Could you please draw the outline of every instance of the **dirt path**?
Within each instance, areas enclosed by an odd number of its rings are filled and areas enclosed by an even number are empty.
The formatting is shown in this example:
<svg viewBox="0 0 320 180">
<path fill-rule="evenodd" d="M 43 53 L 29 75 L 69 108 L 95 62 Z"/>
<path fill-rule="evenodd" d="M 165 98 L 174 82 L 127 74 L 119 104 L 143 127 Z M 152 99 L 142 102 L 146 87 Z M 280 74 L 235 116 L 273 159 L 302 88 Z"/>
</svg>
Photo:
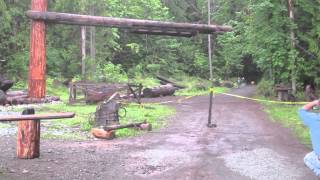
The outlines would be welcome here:
<svg viewBox="0 0 320 180">
<path fill-rule="evenodd" d="M 56 141 L 44 140 L 41 144 L 41 151 L 42 155 L 40 159 L 24 161 L 15 159 L 15 137 L 0 137 L 0 179 L 19 179 L 46 180 L 99 179 L 186 179 L 194 180 L 207 179 L 223 180 L 256 179 L 262 180 L 267 179 L 298 179 L 309 180 L 318 179 L 303 165 L 303 157 L 309 150 L 298 142 L 288 130 L 275 123 L 269 121 L 261 106 L 253 102 L 220 95 L 215 99 L 214 112 L 214 118 L 218 120 L 218 128 L 210 129 L 206 128 L 208 97 L 195 97 L 180 104 L 171 104 L 177 108 L 177 114 L 171 118 L 167 128 L 138 137 L 127 139 L 119 139 L 112 141 L 87 141 L 83 142 L 65 141 Z M 254 87 L 246 87 L 233 92 L 242 95 L 252 95 Z"/>
</svg>

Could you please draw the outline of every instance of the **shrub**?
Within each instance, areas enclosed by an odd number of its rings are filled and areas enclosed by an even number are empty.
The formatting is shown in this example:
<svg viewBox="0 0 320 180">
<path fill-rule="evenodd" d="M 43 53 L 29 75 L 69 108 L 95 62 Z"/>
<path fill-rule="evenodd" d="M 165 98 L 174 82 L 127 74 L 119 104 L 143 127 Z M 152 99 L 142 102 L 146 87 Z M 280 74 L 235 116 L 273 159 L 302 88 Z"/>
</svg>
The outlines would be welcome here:
<svg viewBox="0 0 320 180">
<path fill-rule="evenodd" d="M 109 83 L 123 83 L 128 82 L 128 77 L 126 73 L 124 71 L 121 65 L 120 64 L 116 65 L 110 62 L 109 62 L 104 65 L 105 66 L 99 67 L 98 68 L 99 80 L 108 82 Z"/>
<path fill-rule="evenodd" d="M 275 95 L 274 87 L 274 83 L 272 81 L 263 79 L 258 83 L 257 88 L 257 93 L 266 97 L 271 97 Z"/>
</svg>

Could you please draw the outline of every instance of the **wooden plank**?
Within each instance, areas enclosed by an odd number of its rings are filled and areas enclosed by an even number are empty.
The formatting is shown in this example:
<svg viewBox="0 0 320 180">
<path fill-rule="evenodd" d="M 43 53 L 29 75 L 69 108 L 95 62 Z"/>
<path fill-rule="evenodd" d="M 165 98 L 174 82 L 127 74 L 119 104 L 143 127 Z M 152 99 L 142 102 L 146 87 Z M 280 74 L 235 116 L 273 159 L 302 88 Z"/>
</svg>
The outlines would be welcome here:
<svg viewBox="0 0 320 180">
<path fill-rule="evenodd" d="M 0 122 L 9 121 L 22 121 L 39 120 L 43 120 L 58 119 L 69 118 L 73 118 L 75 115 L 75 113 L 71 113 L 67 112 L 69 113 L 53 113 L 45 114 L 27 115 L 10 115 L 0 116 Z"/>
<path fill-rule="evenodd" d="M 84 15 L 64 13 L 50 12 L 31 11 L 27 11 L 26 14 L 29 18 L 36 20 L 42 20 L 47 22 L 63 24 L 79 25 L 84 26 L 102 26 L 120 28 L 135 28 L 135 29 L 139 28 L 146 29 L 150 28 L 155 29 L 153 28 L 164 29 L 178 29 L 186 31 L 195 31 L 199 33 L 207 34 L 211 34 L 217 31 L 221 32 L 222 31 L 226 32 L 228 31 L 232 31 L 232 28 L 229 26 L 209 25 L 203 24 L 177 23 L 171 22 L 167 22 L 148 20 L 131 19 L 125 18 L 119 18 L 107 17 Z"/>
</svg>

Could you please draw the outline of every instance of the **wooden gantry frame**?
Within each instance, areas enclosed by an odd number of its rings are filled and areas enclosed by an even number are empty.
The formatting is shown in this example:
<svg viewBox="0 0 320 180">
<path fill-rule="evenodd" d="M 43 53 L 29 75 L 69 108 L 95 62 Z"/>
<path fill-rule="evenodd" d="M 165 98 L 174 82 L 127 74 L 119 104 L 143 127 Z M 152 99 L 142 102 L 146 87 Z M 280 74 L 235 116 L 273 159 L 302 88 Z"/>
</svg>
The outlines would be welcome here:
<svg viewBox="0 0 320 180">
<path fill-rule="evenodd" d="M 46 94 L 46 86 L 45 82 L 46 68 L 46 23 L 65 24 L 87 26 L 101 26 L 115 28 L 124 28 L 129 30 L 130 32 L 140 34 L 163 35 L 187 37 L 191 37 L 200 34 L 209 34 L 220 33 L 233 30 L 228 26 L 211 25 L 199 24 L 179 23 L 156 21 L 121 18 L 104 17 L 53 12 L 48 12 L 47 9 L 48 5 L 47 0 L 31 0 L 31 10 L 25 14 L 32 20 L 31 24 L 30 43 L 30 54 L 28 88 L 28 95 L 32 98 L 43 98 Z M 40 136 L 40 120 L 34 120 L 19 121 L 18 130 L 18 135 L 28 133 L 27 141 L 22 141 L 18 143 L 19 149 L 17 152 L 18 158 L 30 159 L 39 157 L 40 148 L 39 144 Z M 21 153 L 21 147 L 26 153 Z"/>
</svg>

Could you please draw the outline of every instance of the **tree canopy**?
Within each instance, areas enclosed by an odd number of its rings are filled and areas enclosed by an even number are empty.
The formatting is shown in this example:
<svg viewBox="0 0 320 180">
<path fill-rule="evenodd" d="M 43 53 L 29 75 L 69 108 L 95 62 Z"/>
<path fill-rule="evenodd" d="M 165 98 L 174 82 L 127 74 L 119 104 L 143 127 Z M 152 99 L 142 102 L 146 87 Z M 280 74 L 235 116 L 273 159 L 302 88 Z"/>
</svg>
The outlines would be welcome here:
<svg viewBox="0 0 320 180">
<path fill-rule="evenodd" d="M 310 83 L 320 86 L 319 55 L 320 18 L 319 14 L 320 2 L 315 0 L 280 0 L 236 0 L 216 0 L 211 2 L 213 7 L 212 14 L 213 23 L 233 25 L 234 31 L 213 36 L 214 58 L 213 65 L 215 78 L 228 79 L 241 76 L 246 76 L 250 79 L 264 78 L 276 83 L 290 83 L 296 81 L 299 88 L 304 84 Z M 160 73 L 170 74 L 183 73 L 204 78 L 209 78 L 207 46 L 207 37 L 199 35 L 189 39 L 185 38 L 133 34 L 124 29 L 111 29 L 98 27 L 94 30 L 87 28 L 86 34 L 87 48 L 86 66 L 87 78 L 95 80 L 110 66 L 115 66 L 130 77 L 140 74 L 150 75 Z M 206 23 L 207 15 L 207 1 L 201 0 L 147 0 L 125 1 L 115 0 L 71 1 L 56 0 L 48 2 L 50 11 L 98 15 L 102 16 L 123 17 L 181 22 Z M 24 14 L 29 8 L 30 4 L 29 0 L 16 1 L 12 0 L 0 0 L 0 68 L 2 74 L 7 74 L 16 80 L 26 79 L 28 70 L 30 21 Z M 47 68 L 49 76 L 64 78 L 70 78 L 81 76 L 81 29 L 77 26 L 47 24 Z M 294 13 L 294 18 L 289 17 L 290 12 Z M 293 7 L 289 6 L 289 2 L 293 2 Z M 95 55 L 91 56 L 93 47 Z"/>
</svg>

